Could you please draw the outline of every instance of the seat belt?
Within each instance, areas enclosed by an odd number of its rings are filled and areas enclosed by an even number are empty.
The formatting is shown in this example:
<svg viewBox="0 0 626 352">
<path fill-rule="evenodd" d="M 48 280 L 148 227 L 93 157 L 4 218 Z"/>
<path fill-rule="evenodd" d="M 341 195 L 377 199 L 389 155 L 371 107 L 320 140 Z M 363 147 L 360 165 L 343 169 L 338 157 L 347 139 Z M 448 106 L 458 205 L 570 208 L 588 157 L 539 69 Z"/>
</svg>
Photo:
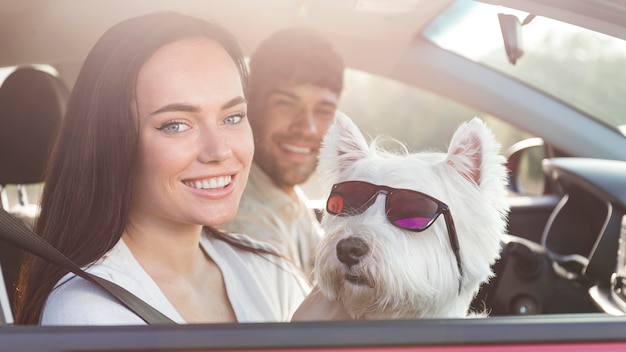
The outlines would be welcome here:
<svg viewBox="0 0 626 352">
<path fill-rule="evenodd" d="M 68 258 L 47 242 L 26 227 L 21 220 L 17 219 L 0 207 L 0 241 L 12 244 L 53 263 L 61 267 L 94 284 L 109 293 L 127 308 L 133 312 L 148 324 L 176 324 L 175 322 L 144 301 L 120 286 L 110 281 L 84 271 Z"/>
</svg>

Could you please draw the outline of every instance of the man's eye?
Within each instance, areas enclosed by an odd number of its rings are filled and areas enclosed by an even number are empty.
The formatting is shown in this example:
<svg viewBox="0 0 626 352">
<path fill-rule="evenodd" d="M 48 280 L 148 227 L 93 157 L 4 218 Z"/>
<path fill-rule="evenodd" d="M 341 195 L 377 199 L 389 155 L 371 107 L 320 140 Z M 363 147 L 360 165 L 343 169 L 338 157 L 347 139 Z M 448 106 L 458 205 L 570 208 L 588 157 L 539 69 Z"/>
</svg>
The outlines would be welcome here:
<svg viewBox="0 0 626 352">
<path fill-rule="evenodd" d="M 157 129 L 168 134 L 174 134 L 182 132 L 189 129 L 190 128 L 186 123 L 180 122 L 168 122 Z"/>
<path fill-rule="evenodd" d="M 326 119 L 333 119 L 335 114 L 335 111 L 333 110 L 319 109 L 315 111 L 315 115 L 319 118 Z"/>
<path fill-rule="evenodd" d="M 245 116 L 245 114 L 234 114 L 236 115 L 231 115 L 227 117 L 223 120 L 223 123 L 227 125 L 233 125 L 237 124 L 241 122 Z"/>
<path fill-rule="evenodd" d="M 274 103 L 274 105 L 280 108 L 287 109 L 289 109 L 294 108 L 295 104 L 293 101 L 287 100 L 276 100 Z"/>
</svg>

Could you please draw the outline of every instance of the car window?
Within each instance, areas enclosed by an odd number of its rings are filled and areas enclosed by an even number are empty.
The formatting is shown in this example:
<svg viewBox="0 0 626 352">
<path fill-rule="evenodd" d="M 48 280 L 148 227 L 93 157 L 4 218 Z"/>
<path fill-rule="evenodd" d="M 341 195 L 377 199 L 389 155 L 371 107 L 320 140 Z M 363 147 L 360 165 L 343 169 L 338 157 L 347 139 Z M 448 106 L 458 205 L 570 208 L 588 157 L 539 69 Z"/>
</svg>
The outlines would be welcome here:
<svg viewBox="0 0 626 352">
<path fill-rule="evenodd" d="M 550 94 L 599 120 L 624 132 L 626 125 L 626 101 L 620 92 L 626 92 L 626 42 L 621 39 L 545 17 L 529 17 L 528 13 L 472 1 L 459 0 L 430 24 L 424 33 L 427 38 L 443 48 L 450 50 L 465 57 L 499 70 Z M 522 24 L 520 37 L 523 53 L 513 64 L 507 59 L 498 14 L 515 15 L 518 22 Z M 467 38 L 480 38 L 480 40 L 467 41 Z"/>
<path fill-rule="evenodd" d="M 502 145 L 502 152 L 515 143 L 533 136 L 496 117 L 448 98 L 395 80 L 352 69 L 347 69 L 344 78 L 345 82 L 338 108 L 352 118 L 366 137 L 386 136 L 404 143 L 411 152 L 430 150 L 445 151 L 453 133 L 459 125 L 475 116 L 481 117 L 493 131 L 497 139 Z M 311 200 L 318 200 L 324 196 L 317 187 L 320 183 L 318 175 L 313 175 L 303 188 Z M 393 148 L 395 144 L 389 143 L 386 147 Z"/>
</svg>

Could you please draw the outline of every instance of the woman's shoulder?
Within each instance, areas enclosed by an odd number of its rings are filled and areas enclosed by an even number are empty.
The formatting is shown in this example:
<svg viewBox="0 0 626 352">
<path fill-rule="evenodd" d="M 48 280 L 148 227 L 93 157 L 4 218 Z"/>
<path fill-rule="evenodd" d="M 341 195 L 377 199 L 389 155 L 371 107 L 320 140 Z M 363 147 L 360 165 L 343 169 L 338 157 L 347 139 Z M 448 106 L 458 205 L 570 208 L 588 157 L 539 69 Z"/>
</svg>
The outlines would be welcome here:
<svg viewBox="0 0 626 352">
<path fill-rule="evenodd" d="M 145 324 L 142 320 L 120 304 L 109 294 L 93 284 L 73 274 L 67 274 L 48 297 L 42 312 L 41 325 L 115 325 L 126 324 L 130 325 Z"/>
<path fill-rule="evenodd" d="M 58 282 L 48 297 L 42 313 L 41 324 L 53 325 L 128 325 L 145 324 L 142 320 L 120 303 L 109 293 L 102 288 L 70 272 Z M 169 303 L 156 284 L 136 261 L 121 239 L 111 250 L 93 264 L 83 269 L 89 273 L 117 284 L 154 307 L 162 311 L 176 321 L 181 319 Z"/>
</svg>

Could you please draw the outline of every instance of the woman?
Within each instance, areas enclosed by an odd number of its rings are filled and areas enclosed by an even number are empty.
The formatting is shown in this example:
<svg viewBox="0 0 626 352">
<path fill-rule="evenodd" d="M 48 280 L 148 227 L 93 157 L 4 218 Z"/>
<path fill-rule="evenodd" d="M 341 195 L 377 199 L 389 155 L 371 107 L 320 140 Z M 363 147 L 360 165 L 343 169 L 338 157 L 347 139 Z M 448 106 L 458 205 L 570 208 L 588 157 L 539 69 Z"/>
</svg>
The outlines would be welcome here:
<svg viewBox="0 0 626 352">
<path fill-rule="evenodd" d="M 88 55 L 74 88 L 46 176 L 41 213 L 35 230 L 80 266 L 125 288 L 178 323 L 265 321 L 287 321 L 309 290 L 305 280 L 295 267 L 259 244 L 241 236 L 219 233 L 214 227 L 228 221 L 235 215 L 247 178 L 254 148 L 251 130 L 246 117 L 246 65 L 236 41 L 222 28 L 200 20 L 174 13 L 159 13 L 126 20 L 107 31 Z M 24 324 L 143 324 L 142 320 L 102 290 L 51 264 L 31 256 L 23 265 L 19 283 L 16 322 Z"/>
</svg>

